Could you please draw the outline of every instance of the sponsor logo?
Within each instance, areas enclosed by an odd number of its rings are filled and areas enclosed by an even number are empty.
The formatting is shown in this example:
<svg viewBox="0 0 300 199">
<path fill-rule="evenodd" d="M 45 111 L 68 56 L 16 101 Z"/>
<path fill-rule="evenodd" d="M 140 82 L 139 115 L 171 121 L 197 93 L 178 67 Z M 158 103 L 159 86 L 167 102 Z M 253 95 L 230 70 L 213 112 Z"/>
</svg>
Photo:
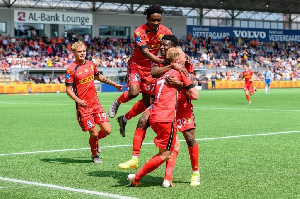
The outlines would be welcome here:
<svg viewBox="0 0 300 199">
<path fill-rule="evenodd" d="M 92 65 L 90 65 L 92 71 L 94 71 L 94 69 Z"/>
<path fill-rule="evenodd" d="M 26 13 L 24 12 L 18 12 L 17 17 L 18 15 L 18 21 L 25 21 L 26 17 Z"/>
<path fill-rule="evenodd" d="M 188 118 L 186 123 L 188 124 L 192 124 L 192 119 L 190 118 Z"/>
<path fill-rule="evenodd" d="M 141 37 L 136 37 L 136 41 L 137 43 L 141 43 L 142 41 L 141 42 Z"/>
<path fill-rule="evenodd" d="M 65 71 L 68 73 L 70 73 L 70 70 Z"/>
<path fill-rule="evenodd" d="M 87 121 L 87 128 L 92 128 L 93 127 L 93 123 L 88 120 Z"/>
<path fill-rule="evenodd" d="M 83 79 L 79 80 L 79 84 L 85 84 L 94 80 L 94 75 L 91 75 Z"/>
<path fill-rule="evenodd" d="M 140 82 L 140 77 L 138 73 L 133 74 L 135 75 L 135 79 L 134 77 L 133 81 Z"/>
<path fill-rule="evenodd" d="M 69 80 L 70 78 L 70 74 L 66 74 L 66 79 Z"/>
<path fill-rule="evenodd" d="M 239 37 L 246 38 L 244 37 L 253 38 L 266 38 L 267 35 L 266 32 L 260 31 L 245 31 L 233 30 L 234 33 L 237 38 Z"/>
<path fill-rule="evenodd" d="M 84 72 L 88 72 L 88 69 L 85 69 Z"/>
</svg>

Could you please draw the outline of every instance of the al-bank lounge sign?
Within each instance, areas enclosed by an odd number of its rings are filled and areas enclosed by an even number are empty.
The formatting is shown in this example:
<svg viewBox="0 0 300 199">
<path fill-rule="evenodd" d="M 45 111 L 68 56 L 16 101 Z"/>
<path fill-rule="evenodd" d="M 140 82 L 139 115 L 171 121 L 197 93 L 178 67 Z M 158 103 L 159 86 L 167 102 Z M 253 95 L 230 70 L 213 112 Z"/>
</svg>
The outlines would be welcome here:
<svg viewBox="0 0 300 199">
<path fill-rule="evenodd" d="M 18 10 L 14 10 L 14 22 L 21 23 L 32 23 L 53 24 L 58 24 L 79 25 L 92 25 L 92 14 L 75 13 L 69 12 L 59 12 L 39 11 L 30 11 Z"/>
</svg>

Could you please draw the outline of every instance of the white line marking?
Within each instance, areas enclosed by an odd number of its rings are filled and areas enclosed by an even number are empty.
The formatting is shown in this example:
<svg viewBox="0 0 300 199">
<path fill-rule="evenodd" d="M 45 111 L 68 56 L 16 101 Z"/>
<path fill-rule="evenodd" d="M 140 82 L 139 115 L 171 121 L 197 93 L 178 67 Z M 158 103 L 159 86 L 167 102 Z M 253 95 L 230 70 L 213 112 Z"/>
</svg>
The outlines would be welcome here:
<svg viewBox="0 0 300 199">
<path fill-rule="evenodd" d="M 300 112 L 300 110 L 298 109 L 263 109 L 247 108 L 231 108 L 213 107 L 199 107 L 195 106 L 192 108 L 196 109 L 211 110 L 232 110 L 251 111 L 272 111 L 291 112 Z M 30 102 L 0 102 L 0 104 L 4 104 L 21 105 L 34 105 L 53 106 L 67 106 L 74 103 L 70 102 L 72 103 L 58 104 L 59 103 L 52 104 L 48 103 Z M 134 105 L 122 105 L 122 107 L 131 107 Z M 102 104 L 103 107 L 110 107 L 111 105 Z M 105 102 L 109 102 L 107 101 L 101 101 L 100 99 L 100 103 Z"/>
<path fill-rule="evenodd" d="M 285 132 L 276 132 L 272 133 L 256 134 L 243 135 L 229 136 L 219 137 L 205 138 L 201 138 L 195 140 L 197 141 L 216 140 L 221 139 L 240 138 L 245 137 L 264 136 L 272 135 L 285 134 L 295 133 L 299 133 L 300 131 L 287 131 Z M 77 151 L 84 150 L 88 150 L 91 148 L 79 148 L 77 149 L 68 149 L 54 150 L 42 151 L 24 152 L 12 153 L 4 154 L 0 154 L 0 156 L 22 155 L 29 154 L 48 153 L 58 152 Z M 105 146 L 100 147 L 103 148 L 109 148 L 128 147 L 132 147 L 132 143 L 131 145 L 121 145 Z M 143 143 L 143 145 L 154 145 L 154 143 Z M 185 140 L 180 140 L 180 142 L 185 142 Z"/>
<path fill-rule="evenodd" d="M 261 109 L 245 108 L 222 108 L 214 107 L 216 108 L 210 107 L 192 107 L 195 109 L 211 110 L 239 110 L 254 111 L 276 111 L 291 112 L 300 112 L 300 110 L 296 109 L 290 109 L 292 110 L 288 109 Z"/>
<path fill-rule="evenodd" d="M 0 177 L 0 180 L 4 181 L 8 181 L 11 182 L 24 184 L 29 185 L 40 186 L 50 188 L 63 190 L 82 193 L 94 195 L 97 195 L 111 198 L 126 199 L 137 199 L 132 197 L 123 196 L 112 194 L 100 192 L 86 190 L 82 189 L 78 189 L 67 187 L 55 185 L 50 184 L 46 184 L 34 182 L 27 181 L 14 179 L 8 178 L 6 178 Z"/>
</svg>

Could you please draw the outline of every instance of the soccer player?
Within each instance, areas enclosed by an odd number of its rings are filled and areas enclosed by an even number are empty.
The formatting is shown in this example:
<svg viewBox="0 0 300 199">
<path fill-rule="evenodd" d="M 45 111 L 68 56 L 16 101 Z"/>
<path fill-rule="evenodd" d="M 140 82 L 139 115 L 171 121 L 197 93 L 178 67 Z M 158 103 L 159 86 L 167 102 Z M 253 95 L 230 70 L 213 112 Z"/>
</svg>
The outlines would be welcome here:
<svg viewBox="0 0 300 199">
<path fill-rule="evenodd" d="M 183 73 L 181 73 L 174 69 L 170 69 L 161 77 L 157 79 L 155 89 L 155 98 L 154 102 L 150 111 L 150 117 L 149 121 L 151 127 L 157 135 L 154 140 L 155 144 L 159 149 L 159 153 L 151 158 L 136 174 L 129 174 L 128 179 L 131 183 L 132 186 L 137 186 L 141 184 L 140 181 L 143 177 L 157 168 L 166 161 L 171 158 L 171 152 L 174 148 L 174 143 L 176 140 L 177 129 L 176 127 L 175 114 L 177 101 L 176 96 L 177 91 L 177 87 L 166 84 L 166 78 L 174 76 L 178 78 L 179 81 L 183 82 L 183 85 L 186 89 L 186 94 L 189 98 L 193 100 L 198 99 L 198 92 L 190 79 Z M 184 64 L 186 60 L 186 56 L 180 47 L 173 47 L 168 50 L 166 58 L 172 63 Z"/>
<path fill-rule="evenodd" d="M 77 119 L 82 130 L 83 131 L 89 131 L 90 136 L 89 141 L 90 146 L 92 155 L 91 158 L 94 163 L 103 163 L 99 157 L 98 153 L 100 153 L 101 149 L 98 143 L 98 140 L 103 138 L 110 134 L 111 130 L 109 120 L 106 113 L 102 107 L 99 101 L 94 83 L 94 79 L 113 86 L 119 90 L 119 91 L 123 91 L 123 86 L 112 81 L 108 79 L 104 76 L 99 73 L 94 63 L 85 59 L 86 57 L 86 48 L 83 42 L 75 42 L 72 46 L 72 51 L 75 57 L 75 62 L 71 63 L 68 67 L 66 71 L 66 78 L 65 82 L 66 86 L 66 91 L 69 97 L 75 101 L 77 114 Z M 96 124 L 100 126 L 100 131 L 97 130 Z"/>
<path fill-rule="evenodd" d="M 268 93 L 270 94 L 270 89 L 271 89 L 270 85 L 271 83 L 272 73 L 269 67 L 267 65 L 266 70 L 264 74 L 265 82 L 265 94 L 269 94 Z"/>
<path fill-rule="evenodd" d="M 159 4 L 154 4 L 145 9 L 144 14 L 146 15 L 147 23 L 137 28 L 134 32 L 135 43 L 136 45 L 135 49 L 129 60 L 129 63 L 127 69 L 127 86 L 129 89 L 121 94 L 118 99 L 114 101 L 114 102 L 110 108 L 108 113 L 111 118 L 114 118 L 121 103 L 125 103 L 138 96 L 141 91 L 142 95 L 142 99 L 135 103 L 131 110 L 124 115 L 118 117 L 117 120 L 119 124 L 120 128 L 120 132 L 123 137 L 125 137 L 125 128 L 127 121 L 141 113 L 150 105 L 150 97 L 154 90 L 155 82 L 151 75 L 151 62 L 158 63 L 163 63 L 166 61 L 157 57 L 159 50 L 161 42 L 163 36 L 167 34 L 173 34 L 170 30 L 161 24 L 162 12 L 163 14 L 164 10 Z"/>
<path fill-rule="evenodd" d="M 251 101 L 250 96 L 252 96 L 254 94 L 255 90 L 253 84 L 254 72 L 250 70 L 249 71 L 249 66 L 246 62 L 246 64 L 244 64 L 244 70 L 245 70 L 241 75 L 241 77 L 245 79 L 245 84 L 244 89 L 246 97 L 248 101 L 248 105 L 251 105 Z"/>
<path fill-rule="evenodd" d="M 193 114 L 191 101 L 186 97 L 184 88 L 179 91 L 178 99 L 176 119 L 178 123 L 177 127 L 183 134 L 185 138 L 189 148 L 190 157 L 193 173 L 191 181 L 191 186 L 195 186 L 200 185 L 199 163 L 198 159 L 199 155 L 199 149 L 198 144 L 195 139 L 195 131 L 194 114 Z M 135 131 L 133 142 L 133 148 L 132 157 L 129 161 L 119 164 L 118 167 L 122 169 L 134 169 L 138 168 L 138 159 L 143 140 L 145 139 L 146 130 L 149 126 L 149 121 L 148 121 L 150 113 L 148 108 L 143 114 L 139 120 L 137 127 Z M 172 186 L 172 174 L 180 146 L 173 149 L 172 154 L 172 161 L 167 161 L 166 170 L 166 175 L 163 184 L 164 187 Z M 178 39 L 173 35 L 164 35 L 160 49 L 162 56 L 165 56 L 169 48 L 178 46 Z M 169 65 L 161 67 L 155 67 L 159 65 L 152 65 L 152 73 L 155 77 L 159 77 L 172 68 L 172 65 Z M 189 57 L 186 57 L 185 66 L 188 72 L 191 80 L 194 76 L 194 70 L 193 65 L 190 61 Z M 165 80 L 171 85 L 178 86 L 182 88 L 182 82 L 178 81 L 177 78 L 169 77 Z M 173 63 L 173 68 L 175 67 L 177 71 L 181 69 Z"/>
</svg>

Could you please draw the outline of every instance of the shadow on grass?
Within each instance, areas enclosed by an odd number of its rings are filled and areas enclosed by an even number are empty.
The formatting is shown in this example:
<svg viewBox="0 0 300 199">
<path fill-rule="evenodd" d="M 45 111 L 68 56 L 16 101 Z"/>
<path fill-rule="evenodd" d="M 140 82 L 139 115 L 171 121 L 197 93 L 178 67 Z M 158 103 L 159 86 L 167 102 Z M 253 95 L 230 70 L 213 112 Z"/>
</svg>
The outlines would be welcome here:
<svg viewBox="0 0 300 199">
<path fill-rule="evenodd" d="M 41 161 L 51 163 L 58 163 L 67 164 L 82 163 L 91 163 L 93 162 L 89 159 L 85 157 L 82 159 L 66 158 L 46 158 L 40 159 Z"/>
<path fill-rule="evenodd" d="M 130 186 L 130 184 L 128 180 L 127 179 L 127 175 L 130 173 L 134 173 L 138 172 L 136 170 L 132 170 L 132 172 L 120 171 L 96 171 L 88 173 L 88 176 L 92 176 L 101 178 L 102 177 L 108 177 L 116 179 L 118 182 L 119 183 L 111 187 Z M 151 176 L 151 174 L 147 175 L 141 180 L 142 185 L 139 187 L 152 187 L 161 186 L 164 179 L 164 176 L 160 177 L 157 177 Z"/>
</svg>

